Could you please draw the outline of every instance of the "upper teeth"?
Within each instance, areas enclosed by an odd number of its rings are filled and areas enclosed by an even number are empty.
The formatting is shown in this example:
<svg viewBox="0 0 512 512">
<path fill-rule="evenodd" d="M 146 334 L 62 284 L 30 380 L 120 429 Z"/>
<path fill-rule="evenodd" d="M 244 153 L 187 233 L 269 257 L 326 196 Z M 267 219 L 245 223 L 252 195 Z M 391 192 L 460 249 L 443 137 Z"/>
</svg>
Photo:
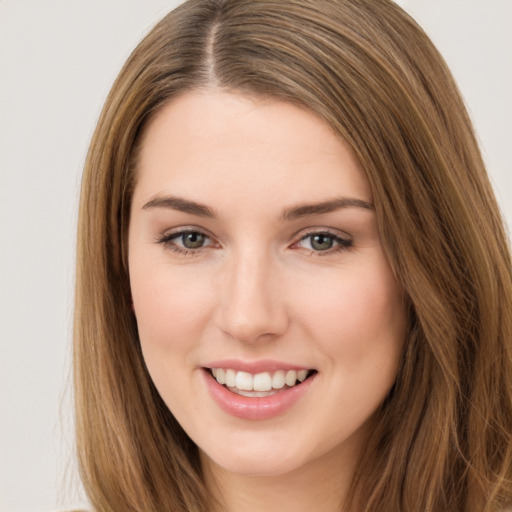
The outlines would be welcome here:
<svg viewBox="0 0 512 512">
<path fill-rule="evenodd" d="M 272 375 L 269 371 L 256 374 L 240 371 L 236 371 L 232 369 L 212 368 L 211 370 L 218 383 L 230 387 L 246 391 L 269 391 L 272 389 L 282 389 L 285 385 L 290 386 L 294 386 L 297 381 L 301 382 L 305 380 L 309 370 L 277 370 Z"/>
</svg>

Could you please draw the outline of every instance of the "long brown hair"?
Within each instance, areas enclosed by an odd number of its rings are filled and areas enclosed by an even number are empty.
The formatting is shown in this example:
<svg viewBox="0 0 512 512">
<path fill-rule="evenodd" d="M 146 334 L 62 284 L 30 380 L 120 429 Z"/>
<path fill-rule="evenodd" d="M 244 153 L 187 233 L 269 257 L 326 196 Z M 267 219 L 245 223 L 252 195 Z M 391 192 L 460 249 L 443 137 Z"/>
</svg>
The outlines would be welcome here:
<svg viewBox="0 0 512 512">
<path fill-rule="evenodd" d="M 382 239 L 390 264 L 406 293 L 409 305 L 409 335 L 397 381 L 379 412 L 378 428 L 372 435 L 354 478 L 350 498 L 359 511 L 440 511 L 491 512 L 512 506 L 512 267 L 505 232 L 466 110 L 444 61 L 420 27 L 390 0 L 190 0 L 165 17 L 135 49 L 113 86 L 94 133 L 84 171 L 79 220 L 74 354 L 77 440 L 82 479 L 92 504 L 100 511 L 205 511 L 213 509 L 203 483 L 197 450 L 158 395 L 144 365 L 130 303 L 130 288 L 126 262 L 126 236 L 138 147 L 144 127 L 155 112 L 183 91 L 210 87 L 293 102 L 307 108 L 325 120 L 354 150 L 371 183 Z"/>
</svg>

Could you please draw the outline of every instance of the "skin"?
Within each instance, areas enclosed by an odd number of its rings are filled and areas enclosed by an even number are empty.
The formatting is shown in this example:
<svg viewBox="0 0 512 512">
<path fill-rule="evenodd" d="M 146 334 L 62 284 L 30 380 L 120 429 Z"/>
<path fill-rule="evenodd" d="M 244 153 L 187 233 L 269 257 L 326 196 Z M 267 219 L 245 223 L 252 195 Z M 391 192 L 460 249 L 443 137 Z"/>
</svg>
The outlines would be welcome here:
<svg viewBox="0 0 512 512">
<path fill-rule="evenodd" d="M 142 144 L 129 228 L 129 268 L 132 294 L 143 354 L 154 383 L 171 411 L 200 450 L 207 485 L 228 510 L 338 510 L 372 427 L 376 412 L 395 381 L 404 343 L 407 322 L 402 291 L 394 278 L 380 240 L 370 186 L 351 149 L 314 114 L 287 103 L 250 98 L 217 90 L 187 92 L 161 109 L 149 124 Z M 244 361 L 271 359 L 318 370 L 308 390 L 294 405 L 276 417 L 260 421 L 237 418 L 220 409 L 208 393 L 203 367 L 211 361 L 229 358 Z M 333 210 L 288 218 L 283 214 L 300 205 L 329 202 L 341 198 L 351 200 Z M 172 196 L 202 204 L 216 216 L 204 216 L 204 211 L 181 211 L 176 204 L 162 199 Z M 180 229 L 206 234 L 202 248 L 186 250 Z M 323 233 L 329 249 L 313 244 L 312 233 Z"/>
</svg>

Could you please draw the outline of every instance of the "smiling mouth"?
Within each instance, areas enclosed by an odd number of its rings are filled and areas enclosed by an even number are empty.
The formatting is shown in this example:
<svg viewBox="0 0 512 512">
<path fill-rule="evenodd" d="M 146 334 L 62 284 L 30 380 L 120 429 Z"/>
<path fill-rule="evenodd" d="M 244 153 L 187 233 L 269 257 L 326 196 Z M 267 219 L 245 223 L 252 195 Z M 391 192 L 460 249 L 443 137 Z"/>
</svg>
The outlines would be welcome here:
<svg viewBox="0 0 512 512">
<path fill-rule="evenodd" d="M 217 382 L 233 393 L 244 396 L 259 398 L 273 395 L 300 385 L 306 380 L 318 372 L 315 370 L 279 370 L 272 372 L 264 372 L 253 374 L 247 372 L 221 368 L 205 368 Z"/>
</svg>

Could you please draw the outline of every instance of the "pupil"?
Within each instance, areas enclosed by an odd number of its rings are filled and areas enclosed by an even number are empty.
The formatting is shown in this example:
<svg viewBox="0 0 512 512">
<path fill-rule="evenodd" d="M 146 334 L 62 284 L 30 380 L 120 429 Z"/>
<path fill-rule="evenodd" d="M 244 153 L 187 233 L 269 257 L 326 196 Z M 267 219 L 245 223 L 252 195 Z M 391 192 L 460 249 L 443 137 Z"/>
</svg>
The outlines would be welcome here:
<svg viewBox="0 0 512 512">
<path fill-rule="evenodd" d="M 320 234 L 318 235 L 314 235 L 312 238 L 312 242 L 311 244 L 314 249 L 322 251 L 323 250 L 327 250 L 333 247 L 333 241 L 332 237 L 326 235 L 322 235 Z"/>
<path fill-rule="evenodd" d="M 183 238 L 183 242 L 185 247 L 191 249 L 199 248 L 203 245 L 204 241 L 204 235 L 197 233 L 191 232 L 186 234 Z"/>
</svg>

